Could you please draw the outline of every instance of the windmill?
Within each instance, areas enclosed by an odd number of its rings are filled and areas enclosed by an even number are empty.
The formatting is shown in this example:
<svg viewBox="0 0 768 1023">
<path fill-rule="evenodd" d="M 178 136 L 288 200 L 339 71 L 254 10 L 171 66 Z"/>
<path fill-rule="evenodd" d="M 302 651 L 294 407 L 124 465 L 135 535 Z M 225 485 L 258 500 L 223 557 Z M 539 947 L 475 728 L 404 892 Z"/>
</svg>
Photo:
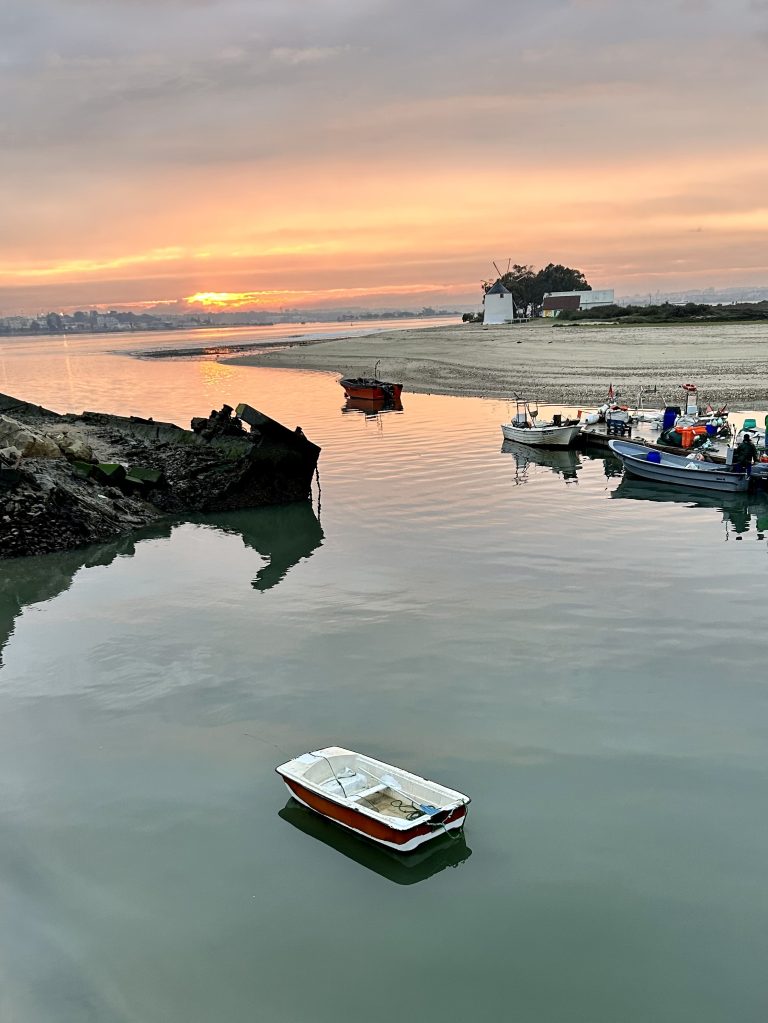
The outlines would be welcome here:
<svg viewBox="0 0 768 1023">
<path fill-rule="evenodd" d="M 483 281 L 484 299 L 484 323 L 489 324 L 500 324 L 513 322 L 518 319 L 518 312 L 511 286 L 515 283 L 516 277 L 510 273 L 512 263 L 509 257 L 507 271 L 503 273 L 497 262 L 492 260 L 492 264 L 496 273 L 496 278 L 494 282 Z"/>
<path fill-rule="evenodd" d="M 497 263 L 492 260 L 492 264 L 496 272 L 496 278 L 495 282 L 483 281 L 483 289 L 486 294 L 495 284 L 500 284 L 513 294 L 512 302 L 514 313 L 514 317 L 518 319 L 518 313 L 519 309 L 514 297 L 511 286 L 523 279 L 526 275 L 527 268 L 523 268 L 519 273 L 512 275 L 511 272 L 512 262 L 510 256 L 508 259 L 507 271 L 503 273 Z M 526 311 L 526 306 L 524 302 L 521 307 L 523 311 L 524 318 Z"/>
</svg>

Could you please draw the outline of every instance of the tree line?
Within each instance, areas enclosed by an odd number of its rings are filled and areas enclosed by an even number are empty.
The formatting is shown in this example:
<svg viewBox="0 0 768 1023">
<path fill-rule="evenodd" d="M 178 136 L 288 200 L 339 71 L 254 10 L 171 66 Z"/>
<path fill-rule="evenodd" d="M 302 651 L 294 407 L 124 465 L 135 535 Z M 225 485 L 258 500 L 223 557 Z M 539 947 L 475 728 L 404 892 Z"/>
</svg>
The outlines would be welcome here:
<svg viewBox="0 0 768 1023">
<path fill-rule="evenodd" d="M 681 322 L 743 322 L 768 320 L 768 301 L 754 303 L 742 303 L 710 305 L 690 302 L 682 304 L 663 303 L 645 306 L 630 305 L 624 306 L 613 305 L 597 306 L 589 310 L 571 311 L 562 311 L 558 317 L 558 321 L 601 320 L 611 320 L 626 324 L 643 324 Z"/>
</svg>

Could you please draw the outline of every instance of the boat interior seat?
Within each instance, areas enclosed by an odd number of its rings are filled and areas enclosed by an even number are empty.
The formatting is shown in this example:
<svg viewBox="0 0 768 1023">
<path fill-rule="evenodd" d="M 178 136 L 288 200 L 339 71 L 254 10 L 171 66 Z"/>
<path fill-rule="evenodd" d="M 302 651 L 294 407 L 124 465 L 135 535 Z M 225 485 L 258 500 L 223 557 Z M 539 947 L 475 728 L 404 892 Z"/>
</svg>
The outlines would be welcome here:
<svg viewBox="0 0 768 1023">
<path fill-rule="evenodd" d="M 387 787 L 387 785 L 383 783 L 379 783 L 371 787 L 352 794 L 347 798 L 354 801 L 366 798 L 379 792 L 384 791 Z"/>
</svg>

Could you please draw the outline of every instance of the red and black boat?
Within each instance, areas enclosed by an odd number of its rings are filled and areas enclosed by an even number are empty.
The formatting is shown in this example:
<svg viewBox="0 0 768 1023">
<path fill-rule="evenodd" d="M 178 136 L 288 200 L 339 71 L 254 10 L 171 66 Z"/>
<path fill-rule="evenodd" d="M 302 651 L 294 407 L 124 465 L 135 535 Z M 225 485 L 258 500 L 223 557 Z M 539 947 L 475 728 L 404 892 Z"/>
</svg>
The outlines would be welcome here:
<svg viewBox="0 0 768 1023">
<path fill-rule="evenodd" d="M 399 852 L 409 852 L 447 832 L 462 828 L 466 820 L 469 796 L 394 766 L 342 747 L 326 747 L 300 756 L 276 768 L 292 796 L 309 809 L 355 833 Z"/>
<path fill-rule="evenodd" d="M 373 401 L 382 400 L 392 402 L 398 401 L 401 395 L 403 387 L 402 383 L 397 383 L 380 380 L 376 375 L 379 363 L 378 361 L 374 368 L 374 375 L 370 377 L 343 378 L 339 381 L 344 390 L 347 397 L 356 399 Z"/>
</svg>

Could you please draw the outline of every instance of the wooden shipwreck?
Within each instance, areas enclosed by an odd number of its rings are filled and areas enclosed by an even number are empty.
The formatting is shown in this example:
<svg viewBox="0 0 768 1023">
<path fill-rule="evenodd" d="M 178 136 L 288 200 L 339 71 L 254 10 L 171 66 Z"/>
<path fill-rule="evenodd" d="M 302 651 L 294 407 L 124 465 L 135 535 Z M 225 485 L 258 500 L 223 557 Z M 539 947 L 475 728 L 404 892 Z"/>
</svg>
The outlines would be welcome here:
<svg viewBox="0 0 768 1023">
<path fill-rule="evenodd" d="M 4 431 L 0 455 L 0 558 L 67 549 L 100 542 L 167 515 L 227 511 L 308 500 L 321 448 L 308 440 L 299 426 L 293 431 L 248 405 L 228 406 L 192 421 L 192 430 L 156 420 L 87 411 L 77 415 L 62 415 L 6 395 L 0 395 L 0 431 Z"/>
</svg>

